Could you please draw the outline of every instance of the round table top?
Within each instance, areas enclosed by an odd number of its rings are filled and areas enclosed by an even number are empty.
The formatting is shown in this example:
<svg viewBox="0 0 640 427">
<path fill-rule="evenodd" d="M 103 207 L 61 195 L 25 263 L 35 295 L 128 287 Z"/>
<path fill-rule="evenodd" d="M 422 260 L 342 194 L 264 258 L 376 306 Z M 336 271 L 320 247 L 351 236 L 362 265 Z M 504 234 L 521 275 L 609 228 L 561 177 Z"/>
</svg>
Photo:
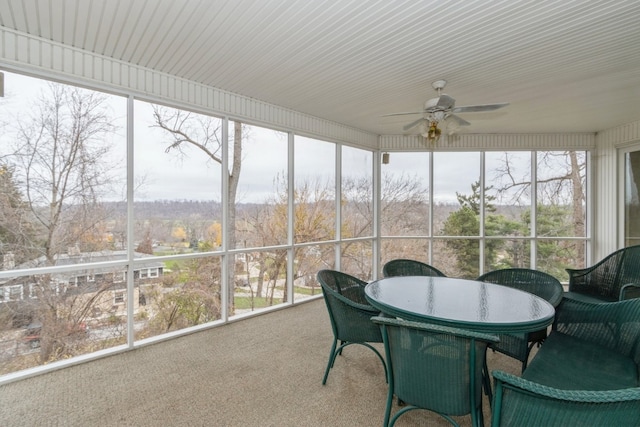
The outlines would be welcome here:
<svg viewBox="0 0 640 427">
<path fill-rule="evenodd" d="M 404 276 L 385 278 L 372 282 L 365 287 L 365 295 L 370 304 L 384 313 L 409 320 L 414 320 L 479 331 L 501 333 L 530 332 L 543 329 L 552 323 L 555 312 L 554 307 L 545 300 L 533 294 L 501 285 L 457 278 L 422 276 Z"/>
</svg>

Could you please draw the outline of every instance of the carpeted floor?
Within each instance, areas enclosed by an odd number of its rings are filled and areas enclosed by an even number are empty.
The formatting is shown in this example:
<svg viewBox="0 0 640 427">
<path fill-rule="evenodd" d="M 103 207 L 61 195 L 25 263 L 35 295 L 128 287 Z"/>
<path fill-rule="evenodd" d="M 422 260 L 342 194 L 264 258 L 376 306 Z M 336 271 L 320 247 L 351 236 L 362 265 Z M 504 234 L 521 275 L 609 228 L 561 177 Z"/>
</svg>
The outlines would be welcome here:
<svg viewBox="0 0 640 427">
<path fill-rule="evenodd" d="M 338 359 L 324 387 L 321 382 L 332 340 L 331 329 L 324 301 L 318 300 L 312 302 L 90 362 L 0 386 L 0 425 L 5 427 L 20 426 L 334 426 L 378 426 L 382 424 L 387 389 L 382 366 L 373 352 L 361 346 L 349 346 Z M 449 425 L 446 421 L 425 411 L 413 411 L 400 419 L 396 426 Z M 489 352 L 489 368 L 519 373 L 519 363 L 499 354 Z M 485 398 L 485 424 L 489 424 L 490 412 Z M 459 417 L 462 426 L 470 425 L 470 417 Z"/>
</svg>

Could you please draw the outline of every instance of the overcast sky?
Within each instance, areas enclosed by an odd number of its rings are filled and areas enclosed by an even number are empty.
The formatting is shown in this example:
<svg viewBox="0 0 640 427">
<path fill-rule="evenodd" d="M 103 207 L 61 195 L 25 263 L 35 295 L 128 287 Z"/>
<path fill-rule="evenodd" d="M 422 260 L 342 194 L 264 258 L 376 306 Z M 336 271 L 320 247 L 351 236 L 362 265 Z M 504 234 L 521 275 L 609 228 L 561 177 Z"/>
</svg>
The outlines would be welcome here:
<svg viewBox="0 0 640 427">
<path fill-rule="evenodd" d="M 204 153 L 192 149 L 187 151 L 185 156 L 179 157 L 174 152 L 166 153 L 167 139 L 161 130 L 153 127 L 150 105 L 143 102 L 136 102 L 134 112 L 134 133 L 136 184 L 136 200 L 220 200 L 220 165 L 206 160 Z M 269 149 L 257 149 L 256 143 L 249 143 L 244 151 L 238 202 L 259 202 L 274 192 L 274 180 L 276 175 L 285 171 L 287 166 L 286 133 L 253 127 L 250 132 L 252 138 Z M 470 194 L 471 184 L 479 178 L 479 153 L 434 153 L 434 164 L 435 184 L 434 198 L 436 202 L 456 202 L 455 192 Z M 21 117 L 27 114 L 42 90 L 46 90 L 46 81 L 5 72 L 5 98 L 0 100 L 3 122 L 19 113 Z M 333 174 L 334 168 L 335 150 L 333 145 L 299 137 L 296 141 L 296 179 L 300 180 Z M 111 161 L 118 165 L 111 169 L 125 177 L 126 135 L 126 99 L 109 95 L 117 133 L 113 136 Z M 426 153 L 391 153 L 391 164 L 382 166 L 383 173 L 404 173 L 409 176 L 428 176 L 428 157 Z M 343 171 L 343 175 L 366 173 L 369 163 L 373 157 L 369 152 L 348 147 L 343 152 L 343 164 L 351 166 Z M 1 138 L 3 153 L 11 145 L 10 132 L 4 132 Z M 116 184 L 112 198 L 117 199 L 123 194 L 124 187 Z"/>
</svg>

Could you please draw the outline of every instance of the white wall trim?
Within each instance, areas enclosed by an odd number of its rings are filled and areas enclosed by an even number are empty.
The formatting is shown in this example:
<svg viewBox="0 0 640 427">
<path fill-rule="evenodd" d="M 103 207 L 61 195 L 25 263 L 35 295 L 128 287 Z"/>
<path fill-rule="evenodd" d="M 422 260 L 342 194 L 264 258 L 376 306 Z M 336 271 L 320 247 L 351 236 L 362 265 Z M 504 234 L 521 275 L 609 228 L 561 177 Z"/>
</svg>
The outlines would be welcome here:
<svg viewBox="0 0 640 427">
<path fill-rule="evenodd" d="M 597 134 L 597 142 L 598 146 L 609 147 L 613 146 L 618 147 L 640 140 L 640 120 L 602 131 Z"/>
<path fill-rule="evenodd" d="M 599 132 L 596 137 L 596 149 L 592 156 L 592 164 L 594 171 L 594 177 L 592 181 L 594 186 L 592 205 L 594 210 L 593 235 L 599 237 L 593 241 L 593 262 L 620 248 L 618 238 L 622 225 L 619 220 L 620 196 L 619 186 L 623 184 L 619 182 L 619 164 L 618 149 L 628 146 L 640 140 L 640 120 Z"/>
<path fill-rule="evenodd" d="M 495 134 L 462 134 L 454 136 L 443 136 L 433 149 L 426 143 L 423 137 L 414 135 L 384 135 L 380 137 L 380 150 L 385 151 L 432 151 L 495 150 L 503 151 L 510 150 L 593 150 L 596 144 L 595 134 L 591 133 L 534 134 Z"/>
</svg>

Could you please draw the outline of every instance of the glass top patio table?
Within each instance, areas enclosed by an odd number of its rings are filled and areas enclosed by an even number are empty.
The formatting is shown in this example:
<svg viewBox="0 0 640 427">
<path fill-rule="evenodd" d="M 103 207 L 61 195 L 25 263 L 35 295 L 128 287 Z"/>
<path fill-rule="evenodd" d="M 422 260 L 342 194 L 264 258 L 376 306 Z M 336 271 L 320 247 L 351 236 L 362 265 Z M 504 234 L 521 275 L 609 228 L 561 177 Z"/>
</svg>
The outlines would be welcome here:
<svg viewBox="0 0 640 427">
<path fill-rule="evenodd" d="M 385 314 L 405 319 L 491 333 L 504 333 L 531 332 L 546 328 L 552 323 L 555 312 L 554 307 L 545 300 L 533 294 L 501 285 L 470 280 L 444 277 L 420 276 L 387 277 L 370 283 L 365 288 L 365 295 L 370 304 Z"/>
</svg>

